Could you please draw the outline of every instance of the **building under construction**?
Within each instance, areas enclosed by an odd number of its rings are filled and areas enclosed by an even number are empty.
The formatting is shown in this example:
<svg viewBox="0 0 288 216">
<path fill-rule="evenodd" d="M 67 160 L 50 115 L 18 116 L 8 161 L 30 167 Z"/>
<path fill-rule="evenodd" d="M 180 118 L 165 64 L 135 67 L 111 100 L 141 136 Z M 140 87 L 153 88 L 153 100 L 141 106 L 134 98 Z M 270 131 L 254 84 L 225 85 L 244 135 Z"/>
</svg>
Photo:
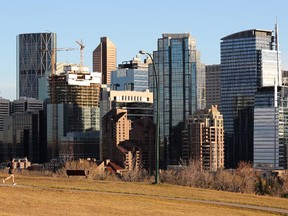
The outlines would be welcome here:
<svg viewBox="0 0 288 216">
<path fill-rule="evenodd" d="M 85 132 L 98 131 L 99 135 L 100 125 L 100 113 L 99 102 L 101 82 L 101 73 L 95 72 L 89 72 L 89 68 L 70 64 L 63 67 L 63 72 L 54 74 L 49 77 L 50 97 L 50 104 L 47 105 L 47 135 L 48 155 L 48 159 L 56 158 L 59 157 L 59 153 L 61 142 L 61 140 L 64 140 L 68 132 L 70 133 L 77 132 L 77 136 L 79 137 L 79 133 L 83 133 L 84 137 Z M 99 144 L 95 144 L 95 155 L 99 155 Z M 75 154 L 77 147 L 72 144 L 69 148 L 75 147 L 74 152 Z M 81 155 L 86 155 L 82 151 Z M 85 145 L 85 142 L 80 144 Z"/>
<path fill-rule="evenodd" d="M 81 73 L 79 66 L 75 65 L 68 65 L 64 67 L 64 72 L 57 75 L 53 75 L 49 77 L 49 86 L 55 85 L 55 88 L 50 88 L 50 92 L 51 104 L 62 104 L 60 103 L 69 104 L 74 104 L 80 106 L 86 106 L 99 107 L 99 101 L 101 82 L 101 73 L 95 72 L 89 72 L 89 69 L 87 67 L 83 67 Z"/>
</svg>

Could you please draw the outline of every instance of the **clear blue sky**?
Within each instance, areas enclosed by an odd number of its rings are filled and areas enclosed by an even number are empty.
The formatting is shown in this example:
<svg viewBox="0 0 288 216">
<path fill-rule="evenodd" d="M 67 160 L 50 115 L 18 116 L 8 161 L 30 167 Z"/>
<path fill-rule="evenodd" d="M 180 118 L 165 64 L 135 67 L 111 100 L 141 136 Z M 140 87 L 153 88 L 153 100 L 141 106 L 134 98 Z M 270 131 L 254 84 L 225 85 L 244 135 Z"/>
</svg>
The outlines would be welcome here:
<svg viewBox="0 0 288 216">
<path fill-rule="evenodd" d="M 236 32 L 255 28 L 269 30 L 273 30 L 276 18 L 278 18 L 282 63 L 287 69 L 288 63 L 288 0 L 243 0 L 239 1 L 223 0 L 146 0 L 142 1 L 122 0 L 107 0 L 103 1 L 97 0 L 52 0 L 46 1 L 34 0 L 1 1 L 0 22 L 1 26 L 0 55 L 1 63 L 0 96 L 13 100 L 16 96 L 16 35 L 24 33 L 33 33 L 49 31 L 57 33 L 57 47 L 77 47 L 76 40 L 82 39 L 86 47 L 84 53 L 84 63 L 91 68 L 92 62 L 92 52 L 99 43 L 100 37 L 107 36 L 117 45 L 117 63 L 132 59 L 141 49 L 151 52 L 157 48 L 157 39 L 161 37 L 163 33 L 190 33 L 196 40 L 197 49 L 201 51 L 201 61 L 206 64 L 220 64 L 220 39 L 225 36 Z M 70 51 L 68 52 L 58 52 L 58 61 L 75 63 L 80 61 L 80 51 Z"/>
</svg>

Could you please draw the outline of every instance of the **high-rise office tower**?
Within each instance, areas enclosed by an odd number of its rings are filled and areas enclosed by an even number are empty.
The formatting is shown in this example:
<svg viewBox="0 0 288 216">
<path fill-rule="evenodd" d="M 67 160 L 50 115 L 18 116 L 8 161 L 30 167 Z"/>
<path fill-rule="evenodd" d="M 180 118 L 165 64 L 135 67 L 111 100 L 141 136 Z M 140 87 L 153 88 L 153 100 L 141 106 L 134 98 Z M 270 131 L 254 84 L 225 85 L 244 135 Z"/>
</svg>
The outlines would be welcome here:
<svg viewBox="0 0 288 216">
<path fill-rule="evenodd" d="M 287 86 L 277 87 L 277 101 L 276 99 L 277 106 L 274 106 L 275 102 L 275 96 L 274 87 L 263 87 L 258 90 L 255 96 L 254 121 L 254 155 L 253 166 L 257 169 L 271 170 L 288 169 L 288 147 L 287 143 L 288 137 L 288 96 L 288 90 Z"/>
<path fill-rule="evenodd" d="M 83 133 L 82 140 L 86 139 L 85 132 L 98 131 L 93 134 L 99 136 L 100 126 L 100 98 L 101 74 L 96 72 L 89 72 L 88 67 L 80 67 L 76 65 L 66 65 L 63 72 L 50 78 L 49 81 L 50 86 L 54 85 L 57 88 L 51 88 L 50 96 L 53 100 L 54 104 L 47 104 L 47 135 L 48 155 L 48 159 L 59 157 L 59 151 L 61 142 L 66 136 L 68 132 L 78 132 L 74 136 L 70 134 L 71 139 L 74 138 L 80 137 L 79 131 Z M 95 158 L 99 153 L 99 143 L 94 142 L 94 152 Z M 89 154 L 92 152 L 90 147 L 85 150 L 90 151 Z M 73 155 L 81 155 L 74 151 Z M 95 136 L 95 140 L 100 140 L 99 139 Z M 83 147 L 79 147 L 80 150 Z M 81 154 L 84 155 L 83 151 Z"/>
<path fill-rule="evenodd" d="M 220 80 L 220 65 L 218 64 L 214 64 L 216 65 L 206 65 L 206 70 L 205 68 L 206 74 L 206 98 L 206 105 L 207 107 L 213 105 L 218 105 L 218 107 L 220 107 L 221 99 L 221 94 L 220 85 L 221 87 Z"/>
<path fill-rule="evenodd" d="M 48 98 L 48 94 L 47 87 L 48 85 L 47 80 L 50 73 L 51 75 L 52 52 L 56 47 L 56 33 L 30 33 L 28 34 L 21 34 L 17 36 L 17 67 L 16 71 L 17 83 L 17 98 L 24 97 L 34 98 L 39 99 L 43 99 Z M 41 82 L 39 84 L 39 80 L 44 77 L 45 83 Z M 56 61 L 56 53 L 55 56 L 55 63 Z M 40 94 L 42 98 L 40 98 Z"/>
<path fill-rule="evenodd" d="M 113 71 L 117 69 L 117 49 L 113 42 L 108 39 L 108 37 L 101 37 L 100 42 L 100 43 L 97 47 L 93 52 L 93 71 L 96 72 L 101 72 L 102 74 L 102 84 L 110 84 L 111 76 L 110 78 L 111 71 Z"/>
<path fill-rule="evenodd" d="M 224 168 L 224 137 L 223 118 L 222 114 L 218 110 L 217 105 L 213 106 L 213 105 L 204 109 L 200 109 L 194 112 L 194 114 L 188 117 L 187 124 L 187 136 L 186 142 L 187 143 L 183 142 L 183 155 L 182 160 L 188 161 L 191 159 L 196 160 L 201 162 L 202 168 L 207 170 L 214 171 L 220 168 Z"/>
<path fill-rule="evenodd" d="M 203 82 L 197 80 L 203 79 L 203 76 L 198 76 L 203 68 L 199 62 L 199 52 L 196 51 L 196 44 L 195 39 L 190 36 L 190 34 L 163 34 L 161 38 L 158 39 L 158 50 L 153 52 L 153 56 L 157 74 L 159 74 L 159 98 L 157 98 L 157 94 L 156 87 L 153 82 L 154 76 L 152 65 L 149 65 L 149 88 L 153 91 L 154 97 L 154 118 L 156 121 L 157 111 L 157 100 L 159 100 L 160 110 L 160 166 L 165 166 L 169 164 L 177 164 L 179 159 L 181 158 L 181 132 L 184 128 L 186 118 L 194 112 L 198 108 L 200 108 L 196 100 L 204 101 L 199 98 L 204 94 L 197 95 L 200 91 L 197 89 L 202 87 L 196 85 Z M 200 64 L 200 68 L 196 67 Z"/>
<path fill-rule="evenodd" d="M 259 87 L 268 86 L 273 86 L 277 67 L 277 53 L 275 50 L 274 37 L 271 31 L 252 29 L 229 35 L 221 39 L 221 112 L 224 118 L 225 138 L 225 168 L 235 168 L 240 161 L 253 161 L 253 124 L 255 95 Z M 281 77 L 278 73 L 278 83 L 281 83 Z"/>
</svg>

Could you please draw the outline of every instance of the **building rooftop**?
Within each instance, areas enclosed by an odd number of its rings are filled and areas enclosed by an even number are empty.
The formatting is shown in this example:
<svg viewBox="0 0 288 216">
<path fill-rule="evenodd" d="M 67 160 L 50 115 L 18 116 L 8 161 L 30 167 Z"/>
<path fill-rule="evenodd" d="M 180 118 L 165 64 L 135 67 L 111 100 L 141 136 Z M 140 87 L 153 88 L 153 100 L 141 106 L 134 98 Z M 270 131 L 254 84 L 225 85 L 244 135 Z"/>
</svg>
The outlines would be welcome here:
<svg viewBox="0 0 288 216">
<path fill-rule="evenodd" d="M 244 38 L 248 38 L 258 36 L 271 36 L 273 31 L 269 30 L 253 29 L 249 29 L 251 30 L 247 30 L 231 34 L 231 35 L 226 36 L 220 39 L 223 40 L 235 39 Z"/>
<path fill-rule="evenodd" d="M 192 36 L 188 33 L 180 33 L 182 34 L 178 33 L 164 33 L 163 32 L 162 37 L 166 37 L 177 38 L 189 37 Z"/>
</svg>

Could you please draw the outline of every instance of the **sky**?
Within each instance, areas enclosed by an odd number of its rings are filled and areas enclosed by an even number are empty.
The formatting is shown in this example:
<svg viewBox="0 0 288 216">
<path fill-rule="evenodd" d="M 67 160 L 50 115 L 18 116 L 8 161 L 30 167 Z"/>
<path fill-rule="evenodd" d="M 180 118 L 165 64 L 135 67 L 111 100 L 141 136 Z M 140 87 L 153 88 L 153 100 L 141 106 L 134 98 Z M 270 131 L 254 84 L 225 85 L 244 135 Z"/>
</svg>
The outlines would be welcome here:
<svg viewBox="0 0 288 216">
<path fill-rule="evenodd" d="M 53 32 L 57 33 L 57 48 L 79 48 L 75 40 L 82 40 L 85 45 L 84 54 L 84 64 L 92 69 L 92 52 L 98 45 L 101 37 L 107 36 L 117 47 L 117 63 L 130 60 L 137 55 L 140 49 L 151 53 L 157 49 L 157 39 L 162 37 L 162 33 L 190 33 L 196 40 L 196 47 L 201 53 L 201 61 L 205 64 L 220 64 L 220 42 L 222 37 L 241 31 L 252 29 L 274 30 L 276 18 L 279 26 L 279 39 L 282 67 L 288 70 L 288 0 L 243 0 L 239 1 L 223 0 L 148 0 L 142 1 L 120 0 L 51 0 L 47 1 L 35 0 L 14 0 L 10 1 L 1 1 L 0 23 L 1 27 L 0 54 L 1 64 L 0 71 L 1 75 L 0 82 L 0 97 L 12 100 L 16 99 L 16 35 L 26 33 Z M 57 52 L 57 62 L 80 63 L 80 50 Z"/>
</svg>

